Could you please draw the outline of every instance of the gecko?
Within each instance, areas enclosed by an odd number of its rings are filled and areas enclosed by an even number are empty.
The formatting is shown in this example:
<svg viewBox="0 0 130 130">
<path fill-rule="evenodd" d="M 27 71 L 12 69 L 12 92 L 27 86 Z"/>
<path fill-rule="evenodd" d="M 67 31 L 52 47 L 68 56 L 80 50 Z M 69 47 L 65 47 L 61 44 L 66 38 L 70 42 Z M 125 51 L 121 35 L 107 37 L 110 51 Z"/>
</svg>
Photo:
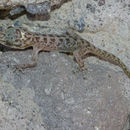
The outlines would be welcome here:
<svg viewBox="0 0 130 130">
<path fill-rule="evenodd" d="M 48 51 L 46 52 L 53 51 L 57 51 L 63 53 L 68 53 L 73 55 L 78 65 L 81 70 L 85 70 L 86 68 L 84 64 L 84 59 L 90 56 L 91 55 L 96 57 L 102 60 L 107 61 L 120 67 L 129 78 L 130 78 L 130 72 L 124 63 L 117 57 L 111 53 L 108 52 L 97 47 L 86 40 L 84 39 L 73 30 L 72 29 L 68 29 L 68 31 L 64 34 L 60 35 L 54 34 L 43 34 L 31 32 L 26 29 L 22 27 L 16 27 L 10 26 L 0 32 L 0 43 L 5 46 L 15 49 L 19 49 L 20 50 L 25 49 L 31 47 L 33 48 L 32 57 L 32 63 L 28 63 L 19 65 L 17 66 L 23 69 L 27 68 L 34 67 L 37 65 L 38 57 L 38 53 L 42 51 Z"/>
</svg>

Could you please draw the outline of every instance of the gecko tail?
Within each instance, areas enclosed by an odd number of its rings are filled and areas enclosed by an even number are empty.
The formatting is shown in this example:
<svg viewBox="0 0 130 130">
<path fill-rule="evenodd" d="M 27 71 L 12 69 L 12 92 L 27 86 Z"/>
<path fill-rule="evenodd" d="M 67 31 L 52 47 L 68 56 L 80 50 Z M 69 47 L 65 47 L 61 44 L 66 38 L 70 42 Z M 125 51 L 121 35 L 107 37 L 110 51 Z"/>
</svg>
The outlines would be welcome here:
<svg viewBox="0 0 130 130">
<path fill-rule="evenodd" d="M 122 61 L 119 66 L 120 66 L 126 75 L 130 78 L 130 72 L 126 66 Z"/>
<path fill-rule="evenodd" d="M 95 54 L 98 58 L 109 62 L 120 67 L 129 78 L 130 78 L 130 72 L 124 63 L 117 57 L 111 53 L 108 52 L 104 50 L 102 50 L 98 48 L 97 49 L 92 51 L 92 54 Z"/>
</svg>

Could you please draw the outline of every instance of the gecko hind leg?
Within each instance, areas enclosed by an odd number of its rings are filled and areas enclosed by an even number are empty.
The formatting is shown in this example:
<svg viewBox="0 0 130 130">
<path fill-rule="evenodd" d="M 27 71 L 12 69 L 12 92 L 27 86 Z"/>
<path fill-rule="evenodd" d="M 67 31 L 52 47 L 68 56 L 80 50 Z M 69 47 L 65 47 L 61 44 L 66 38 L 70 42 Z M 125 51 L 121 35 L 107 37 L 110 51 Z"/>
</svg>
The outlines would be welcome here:
<svg viewBox="0 0 130 130">
<path fill-rule="evenodd" d="M 86 55 L 87 58 L 88 54 L 89 53 L 85 54 L 82 52 L 84 52 L 84 49 L 80 49 L 75 51 L 74 50 L 73 54 L 76 61 L 79 66 L 79 70 L 80 72 L 81 70 L 83 79 L 88 79 L 86 77 L 87 73 L 86 75 L 87 71 L 87 66 L 86 68 L 83 60 L 84 59 L 84 55 Z M 86 52 L 87 52 L 87 51 L 86 50 Z"/>
<path fill-rule="evenodd" d="M 88 47 L 82 47 L 82 48 L 74 51 L 73 54 L 75 58 L 77 63 L 78 63 L 79 66 L 82 71 L 87 70 L 87 66 L 86 68 L 83 60 L 84 59 L 85 59 L 89 57 L 90 55 L 89 56 L 90 52 L 90 51 Z"/>
<path fill-rule="evenodd" d="M 84 64 L 82 57 L 80 54 L 80 50 L 77 50 L 73 52 L 74 57 L 76 61 L 79 66 L 80 70 L 82 70 L 82 71 L 87 69 Z"/>
<path fill-rule="evenodd" d="M 85 59 L 89 57 L 89 56 L 93 56 L 94 55 L 90 55 L 91 51 L 91 48 L 90 48 L 86 46 L 85 48 L 85 46 L 83 47 L 82 48 L 77 50 L 73 52 L 74 58 L 75 56 L 76 62 L 77 62 L 79 66 L 81 71 L 82 71 L 83 78 L 86 79 L 87 68 L 84 63 L 83 59 Z"/>
</svg>

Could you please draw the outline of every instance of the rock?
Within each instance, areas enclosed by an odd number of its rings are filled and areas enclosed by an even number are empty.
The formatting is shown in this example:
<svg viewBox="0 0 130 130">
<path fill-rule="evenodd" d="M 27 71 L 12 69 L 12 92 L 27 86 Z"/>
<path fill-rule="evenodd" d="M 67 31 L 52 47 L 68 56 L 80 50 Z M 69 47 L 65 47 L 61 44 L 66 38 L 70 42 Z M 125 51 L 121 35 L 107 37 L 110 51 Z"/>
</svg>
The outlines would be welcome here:
<svg viewBox="0 0 130 130">
<path fill-rule="evenodd" d="M 6 3 L 2 1 L 0 3 L 0 18 L 2 19 L 6 17 L 13 18 L 13 19 L 18 17 L 24 14 L 27 14 L 28 18 L 32 20 L 48 20 L 50 17 L 50 12 L 55 9 L 60 7 L 62 4 L 66 2 L 71 1 L 72 0 L 53 0 L 49 1 L 45 0 L 33 1 L 23 1 L 25 0 L 17 1 L 18 2 L 11 0 L 13 1 L 7 1 Z"/>
</svg>

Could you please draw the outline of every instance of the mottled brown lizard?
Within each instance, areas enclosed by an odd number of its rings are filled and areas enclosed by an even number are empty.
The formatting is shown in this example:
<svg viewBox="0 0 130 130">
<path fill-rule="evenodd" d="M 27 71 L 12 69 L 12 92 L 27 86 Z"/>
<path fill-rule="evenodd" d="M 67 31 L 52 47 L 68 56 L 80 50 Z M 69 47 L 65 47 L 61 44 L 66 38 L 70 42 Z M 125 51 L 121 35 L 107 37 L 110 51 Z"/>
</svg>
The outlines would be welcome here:
<svg viewBox="0 0 130 130">
<path fill-rule="evenodd" d="M 25 29 L 21 27 L 8 27 L 8 28 L 1 32 L 0 33 L 0 43 L 11 48 L 18 49 L 25 49 L 31 47 L 33 47 L 32 59 L 33 63 L 31 64 L 23 64 L 18 66 L 23 69 L 36 66 L 38 57 L 38 53 L 41 51 L 56 51 L 60 52 L 73 54 L 77 62 L 82 70 L 86 69 L 85 68 L 84 64 L 83 59 L 87 58 L 89 55 L 90 54 L 103 60 L 108 61 L 120 67 L 124 71 L 126 75 L 130 78 L 130 72 L 127 68 L 126 66 L 119 58 L 112 54 L 106 51 L 100 49 L 96 47 L 92 44 L 82 38 L 77 34 L 74 31 L 70 30 L 65 34 L 63 35 L 39 34 L 30 32 Z"/>
</svg>

